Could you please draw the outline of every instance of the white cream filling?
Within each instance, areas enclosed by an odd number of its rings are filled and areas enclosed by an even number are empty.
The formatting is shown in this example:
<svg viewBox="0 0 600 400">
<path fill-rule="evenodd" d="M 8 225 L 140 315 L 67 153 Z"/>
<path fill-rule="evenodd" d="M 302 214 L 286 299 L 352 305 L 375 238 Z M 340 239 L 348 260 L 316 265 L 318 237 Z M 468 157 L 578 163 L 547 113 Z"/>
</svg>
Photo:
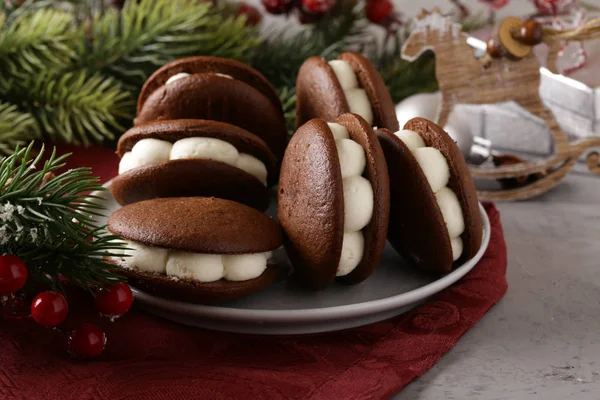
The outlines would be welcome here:
<svg viewBox="0 0 600 400">
<path fill-rule="evenodd" d="M 420 135 L 416 132 L 408 130 L 403 130 L 395 133 L 395 134 L 409 149 L 415 157 L 420 167 L 423 171 L 433 191 L 447 227 L 451 242 L 453 256 L 453 260 L 457 260 L 463 252 L 463 243 L 460 235 L 465 231 L 464 217 L 461 205 L 455 193 L 447 186 L 450 176 L 450 171 L 447 160 L 438 149 L 426 146 L 426 144 Z"/>
<path fill-rule="evenodd" d="M 361 230 L 356 232 L 345 232 L 343 235 L 342 251 L 336 275 L 341 276 L 346 275 L 355 269 L 362 259 L 364 248 L 364 236 Z"/>
<path fill-rule="evenodd" d="M 130 151 L 124 154 L 119 165 L 119 174 L 123 173 L 128 170 L 162 161 L 181 159 L 205 159 L 219 161 L 236 167 L 257 178 L 266 186 L 267 182 L 267 170 L 264 163 L 251 155 L 239 152 L 232 144 L 216 138 L 192 137 L 179 140 L 172 144 L 166 141 L 155 139 L 143 139 L 137 142 Z"/>
<path fill-rule="evenodd" d="M 235 255 L 207 254 L 180 251 L 145 245 L 131 241 L 126 241 L 126 245 L 132 250 L 125 251 L 130 257 L 118 257 L 116 260 L 121 267 L 170 276 L 175 278 L 193 280 L 201 282 L 212 282 L 222 279 L 229 281 L 243 281 L 256 278 L 262 274 L 267 267 L 267 263 L 271 256 L 271 252 Z"/>
<path fill-rule="evenodd" d="M 181 72 L 183 73 L 178 73 L 170 77 L 166 82 L 166 84 L 169 84 L 179 79 L 186 77 L 190 75 L 189 73 Z"/>
<path fill-rule="evenodd" d="M 358 266 L 362 258 L 364 250 L 364 238 L 362 230 L 367 226 L 372 217 L 374 204 L 374 196 L 372 187 L 369 181 L 362 176 L 366 166 L 366 158 L 364 149 L 357 143 L 349 138 L 348 130 L 341 125 L 334 123 L 328 123 L 330 129 L 336 142 L 336 146 L 343 180 L 344 212 L 344 230 L 341 257 L 338 265 L 337 276 L 347 275 Z"/>
<path fill-rule="evenodd" d="M 328 62 L 342 88 L 351 112 L 359 115 L 362 117 L 371 125 L 373 124 L 373 113 L 371 105 L 365 90 L 360 88 L 356 74 L 351 65 L 345 61 L 341 60 L 333 60 Z"/>
<path fill-rule="evenodd" d="M 191 75 L 189 73 L 181 72 L 182 73 L 178 73 L 172 76 L 167 80 L 165 84 L 169 84 L 177 80 Z M 230 79 L 232 79 L 234 78 L 229 75 L 218 73 L 214 73 L 214 75 L 215 75 Z"/>
</svg>

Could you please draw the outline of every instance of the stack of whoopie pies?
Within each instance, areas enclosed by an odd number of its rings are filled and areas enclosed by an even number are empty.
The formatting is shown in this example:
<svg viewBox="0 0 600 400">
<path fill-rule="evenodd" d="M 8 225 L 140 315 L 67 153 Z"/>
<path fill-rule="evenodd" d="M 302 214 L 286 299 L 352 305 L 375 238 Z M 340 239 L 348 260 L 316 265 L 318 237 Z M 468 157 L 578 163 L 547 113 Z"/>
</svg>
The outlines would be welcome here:
<svg viewBox="0 0 600 400">
<path fill-rule="evenodd" d="M 128 256 L 110 260 L 122 267 L 131 284 L 158 295 L 190 302 L 212 302 L 236 299 L 260 290 L 275 278 L 275 269 L 270 265 L 271 252 L 282 246 L 282 235 L 278 223 L 263 213 L 269 205 L 269 186 L 276 183 L 280 162 L 288 139 L 280 101 L 274 89 L 260 73 L 237 61 L 213 57 L 191 57 L 169 63 L 152 74 L 143 87 L 139 97 L 135 126 L 120 137 L 117 152 L 120 158 L 119 173 L 112 181 L 111 192 L 118 203 L 124 206 L 109 217 L 108 230 L 121 236 L 129 246 Z"/>
<path fill-rule="evenodd" d="M 369 60 L 356 53 L 343 53 L 337 60 L 327 61 L 313 56 L 302 65 L 297 78 L 296 132 L 288 144 L 281 104 L 274 89 L 260 73 L 236 61 L 210 57 L 193 57 L 175 61 L 157 70 L 147 81 L 140 94 L 135 125 L 120 138 L 117 151 L 121 159 L 118 176 L 112 181 L 111 193 L 123 207 L 110 216 L 107 230 L 120 236 L 129 244 L 128 256 L 110 259 L 122 267 L 131 284 L 160 296 L 192 302 L 225 301 L 245 296 L 264 288 L 276 275 L 271 252 L 284 245 L 296 275 L 310 289 L 324 289 L 335 281 L 354 285 L 367 279 L 377 267 L 387 239 L 410 265 L 424 271 L 440 274 L 450 272 L 454 264 L 471 259 L 481 247 L 482 227 L 474 183 L 458 147 L 437 124 L 416 117 L 399 130 L 393 103 L 381 77 Z M 277 184 L 278 223 L 263 213 L 270 203 L 269 186 Z"/>
<path fill-rule="evenodd" d="M 212 196 L 237 201 L 262 210 L 266 209 L 269 202 L 267 186 L 276 182 L 279 164 L 287 142 L 287 135 L 281 104 L 275 90 L 259 72 L 238 61 L 214 57 L 190 57 L 168 63 L 150 76 L 140 92 L 134 127 L 120 137 L 117 153 L 120 157 L 119 174 L 112 182 L 111 191 L 116 200 L 122 205 L 152 198 L 190 196 Z"/>
</svg>

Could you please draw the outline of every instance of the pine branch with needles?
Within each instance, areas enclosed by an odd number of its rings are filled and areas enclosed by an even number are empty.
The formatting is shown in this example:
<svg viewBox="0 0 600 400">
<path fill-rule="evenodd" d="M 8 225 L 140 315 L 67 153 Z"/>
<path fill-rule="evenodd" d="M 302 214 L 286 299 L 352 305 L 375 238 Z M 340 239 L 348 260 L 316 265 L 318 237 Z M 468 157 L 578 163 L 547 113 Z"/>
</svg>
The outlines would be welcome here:
<svg viewBox="0 0 600 400">
<path fill-rule="evenodd" d="M 208 55 L 233 58 L 246 62 L 250 56 L 250 52 L 258 46 L 261 41 L 255 28 L 245 26 L 245 19 L 228 16 L 224 8 L 215 6 L 209 2 L 198 0 L 159 0 L 155 1 L 127 2 L 121 11 L 110 9 L 104 13 L 96 15 L 90 22 L 83 25 L 87 32 L 83 35 L 78 47 L 78 64 L 90 71 L 100 71 L 108 76 L 113 76 L 130 85 L 132 89 L 139 90 L 148 76 L 162 65 L 175 59 L 192 55 Z"/>
<path fill-rule="evenodd" d="M 112 77 L 107 77 L 98 73 L 92 74 L 85 70 L 77 70 L 70 72 L 47 71 L 23 78 L 13 77 L 6 79 L 0 79 L 0 99 L 9 99 L 35 120 L 36 127 L 32 128 L 43 132 L 52 140 L 70 143 L 87 144 L 113 138 L 125 130 L 122 120 L 126 123 L 133 118 L 134 110 L 134 97 L 127 91 L 123 90 L 120 82 Z"/>
<path fill-rule="evenodd" d="M 105 209 L 98 201 L 102 197 L 86 194 L 90 192 L 105 190 L 87 168 L 78 168 L 59 173 L 68 155 L 57 156 L 54 150 L 44 162 L 45 151 L 34 152 L 33 143 L 26 148 L 19 149 L 13 155 L 0 160 L 0 254 L 16 255 L 24 262 L 34 283 L 43 285 L 53 290 L 61 290 L 61 280 L 65 278 L 77 285 L 90 290 L 97 285 L 109 284 L 122 280 L 118 273 L 118 267 L 104 261 L 104 256 L 122 256 L 126 249 L 122 241 L 118 241 L 118 236 L 107 234 L 104 227 L 97 224 L 94 219 L 103 215 Z"/>
<path fill-rule="evenodd" d="M 23 145 L 28 141 L 32 139 L 39 138 L 39 131 L 35 120 L 31 114 L 27 112 L 23 112 L 19 111 L 16 105 L 8 103 L 0 102 L 0 156 L 5 155 L 10 155 L 18 145 Z"/>
</svg>

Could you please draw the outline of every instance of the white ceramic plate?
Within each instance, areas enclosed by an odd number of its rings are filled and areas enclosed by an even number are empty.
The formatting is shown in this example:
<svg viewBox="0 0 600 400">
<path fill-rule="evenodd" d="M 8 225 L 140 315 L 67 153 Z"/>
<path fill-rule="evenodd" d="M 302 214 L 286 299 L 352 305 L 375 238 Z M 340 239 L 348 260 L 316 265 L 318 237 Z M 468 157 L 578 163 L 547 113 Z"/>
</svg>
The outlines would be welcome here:
<svg viewBox="0 0 600 400">
<path fill-rule="evenodd" d="M 475 257 L 446 275 L 436 279 L 418 272 L 408 267 L 390 245 L 386 244 L 380 264 L 371 277 L 359 285 L 351 286 L 335 283 L 326 290 L 315 292 L 304 290 L 294 284 L 293 280 L 281 276 L 265 290 L 243 299 L 220 305 L 200 305 L 180 302 L 154 296 L 132 287 L 139 306 L 158 316 L 185 324 L 216 330 L 257 334 L 304 334 L 348 329 L 387 319 L 405 312 L 459 280 L 475 266 L 486 250 L 490 237 L 490 224 L 486 213 L 480 204 L 483 226 L 483 236 L 482 245 Z M 105 196 L 105 203 L 110 213 L 121 207 L 107 191 L 96 195 Z M 291 268 L 284 250 L 278 250 L 274 255 L 283 266 Z M 273 203 L 268 212 L 272 216 L 277 214 Z M 107 223 L 104 219 L 97 221 L 101 224 Z"/>
</svg>

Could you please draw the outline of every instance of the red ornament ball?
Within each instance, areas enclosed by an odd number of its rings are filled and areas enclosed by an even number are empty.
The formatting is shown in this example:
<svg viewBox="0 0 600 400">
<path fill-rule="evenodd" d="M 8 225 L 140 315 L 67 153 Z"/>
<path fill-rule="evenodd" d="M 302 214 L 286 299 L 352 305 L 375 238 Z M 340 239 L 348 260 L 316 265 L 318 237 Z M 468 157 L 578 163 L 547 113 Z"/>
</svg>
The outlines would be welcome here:
<svg viewBox="0 0 600 400">
<path fill-rule="evenodd" d="M 239 16 L 246 15 L 246 26 L 254 26 L 260 23 L 262 19 L 262 15 L 258 9 L 248 4 L 242 3 L 237 12 L 235 16 Z"/>
<path fill-rule="evenodd" d="M 393 3 L 389 0 L 369 0 L 365 7 L 365 12 L 368 20 L 376 24 L 381 24 L 388 18 L 392 15 L 394 8 Z"/>
<path fill-rule="evenodd" d="M 0 295 L 12 294 L 22 288 L 26 282 L 28 274 L 28 271 L 25 265 L 18 256 L 10 255 L 0 255 Z"/>
<path fill-rule="evenodd" d="M 267 11 L 272 14 L 283 14 L 289 12 L 293 7 L 293 0 L 262 0 L 262 3 L 266 10 Z"/>
<path fill-rule="evenodd" d="M 302 9 L 306 12 L 313 14 L 321 15 L 326 13 L 330 11 L 335 5 L 336 1 L 334 0 L 301 0 L 302 5 Z"/>
<path fill-rule="evenodd" d="M 31 315 L 34 320 L 41 325 L 47 327 L 53 327 L 60 324 L 65 320 L 68 313 L 68 305 L 67 301 L 63 295 L 57 292 L 51 291 L 46 291 L 37 295 L 34 299 L 31 305 Z"/>
<path fill-rule="evenodd" d="M 110 316 L 118 316 L 127 312 L 130 308 L 133 302 L 133 295 L 131 290 L 127 284 L 123 283 L 117 283 L 117 284 L 107 289 L 102 288 L 96 292 L 95 303 L 95 308 L 102 314 Z"/>
<path fill-rule="evenodd" d="M 106 342 L 106 337 L 105 333 L 93 324 L 85 323 L 72 331 L 68 339 L 68 351 L 74 356 L 80 358 L 92 358 L 100 355 L 104 350 Z"/>
</svg>

